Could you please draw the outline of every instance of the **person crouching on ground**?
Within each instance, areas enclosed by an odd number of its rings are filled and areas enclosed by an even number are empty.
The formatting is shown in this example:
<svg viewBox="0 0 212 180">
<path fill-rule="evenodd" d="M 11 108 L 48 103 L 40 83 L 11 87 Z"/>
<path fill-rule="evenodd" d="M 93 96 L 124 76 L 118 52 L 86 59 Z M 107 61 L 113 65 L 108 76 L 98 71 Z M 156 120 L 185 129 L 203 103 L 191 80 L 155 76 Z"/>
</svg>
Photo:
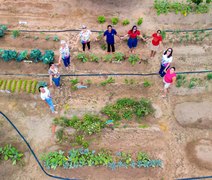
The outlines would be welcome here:
<svg viewBox="0 0 212 180">
<path fill-rule="evenodd" d="M 39 90 L 41 99 L 45 101 L 47 105 L 48 106 L 49 106 L 52 113 L 56 114 L 59 112 L 55 111 L 54 106 L 51 95 L 50 96 L 50 92 L 47 87 L 41 86 L 40 86 L 38 90 Z"/>
<path fill-rule="evenodd" d="M 153 33 L 152 36 L 151 49 L 150 58 L 155 56 L 156 54 L 156 53 L 160 47 L 162 43 L 162 41 L 161 30 L 157 30 L 157 33 Z"/>
<path fill-rule="evenodd" d="M 168 92 L 169 87 L 170 89 L 171 84 L 175 84 L 176 80 L 176 78 L 175 67 L 171 67 L 170 69 L 166 70 L 165 69 L 166 73 L 163 79 L 164 85 L 164 90 L 163 88 L 164 94 L 163 93 L 162 97 L 166 97 Z"/>
<path fill-rule="evenodd" d="M 60 54 L 59 59 L 59 63 L 57 64 L 61 64 L 62 59 L 63 61 L 63 63 L 67 71 L 69 69 L 70 65 L 70 50 L 68 44 L 65 42 L 67 41 L 61 40 L 61 46 L 59 50 Z"/>
</svg>

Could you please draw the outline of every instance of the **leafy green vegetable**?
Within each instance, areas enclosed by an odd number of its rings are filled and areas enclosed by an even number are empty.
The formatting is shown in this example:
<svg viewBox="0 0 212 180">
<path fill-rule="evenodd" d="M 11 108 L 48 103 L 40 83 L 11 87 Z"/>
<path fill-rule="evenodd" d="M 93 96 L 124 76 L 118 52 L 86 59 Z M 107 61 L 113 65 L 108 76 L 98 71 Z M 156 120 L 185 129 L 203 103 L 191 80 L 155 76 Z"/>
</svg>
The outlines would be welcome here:
<svg viewBox="0 0 212 180">
<path fill-rule="evenodd" d="M 28 51 L 26 50 L 22 51 L 21 51 L 16 59 L 16 61 L 20 62 L 21 61 L 25 59 L 27 59 Z"/>
<path fill-rule="evenodd" d="M 17 56 L 17 52 L 14 50 L 4 50 L 1 56 L 5 62 L 7 62 L 11 60 L 16 58 Z"/>
<path fill-rule="evenodd" d="M 37 62 L 41 60 L 42 54 L 40 50 L 38 49 L 34 49 L 32 50 L 31 50 L 30 54 L 30 58 L 34 60 L 34 62 Z"/>
<path fill-rule="evenodd" d="M 46 50 L 45 53 L 41 58 L 41 60 L 42 60 L 44 64 L 49 64 L 49 63 L 54 61 L 54 52 L 51 50 Z"/>
</svg>

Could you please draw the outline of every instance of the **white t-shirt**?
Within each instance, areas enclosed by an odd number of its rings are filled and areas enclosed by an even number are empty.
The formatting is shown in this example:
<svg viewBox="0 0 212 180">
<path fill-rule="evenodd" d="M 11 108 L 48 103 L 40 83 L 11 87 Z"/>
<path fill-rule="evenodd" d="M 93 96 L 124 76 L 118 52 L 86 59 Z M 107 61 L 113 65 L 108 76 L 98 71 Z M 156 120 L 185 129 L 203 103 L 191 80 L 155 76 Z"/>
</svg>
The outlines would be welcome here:
<svg viewBox="0 0 212 180">
<path fill-rule="evenodd" d="M 59 50 L 62 57 L 62 59 L 66 58 L 70 56 L 70 51 L 68 45 L 69 44 L 65 44 L 65 45 L 64 49 L 62 46 Z"/>
<path fill-rule="evenodd" d="M 47 87 L 44 87 L 45 91 L 43 94 L 42 91 L 40 95 L 42 100 L 44 100 L 51 97 L 50 94 L 50 92 Z"/>
<path fill-rule="evenodd" d="M 161 64 L 162 62 L 162 65 L 166 66 L 167 64 L 172 62 L 173 57 L 172 56 L 168 58 L 166 53 L 166 55 L 163 54 Z"/>
<path fill-rule="evenodd" d="M 90 40 L 90 35 L 92 34 L 90 30 L 86 30 L 85 32 L 83 31 L 81 31 L 79 35 L 80 37 L 81 42 L 84 43 L 91 41 Z"/>
</svg>

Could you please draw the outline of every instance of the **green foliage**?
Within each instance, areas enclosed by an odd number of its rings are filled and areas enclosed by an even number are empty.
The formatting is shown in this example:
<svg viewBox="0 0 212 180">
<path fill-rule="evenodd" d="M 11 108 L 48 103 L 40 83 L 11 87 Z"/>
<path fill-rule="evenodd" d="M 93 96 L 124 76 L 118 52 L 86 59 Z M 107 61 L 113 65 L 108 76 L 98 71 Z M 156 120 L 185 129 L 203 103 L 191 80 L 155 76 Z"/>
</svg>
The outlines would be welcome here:
<svg viewBox="0 0 212 180">
<path fill-rule="evenodd" d="M 209 4 L 212 2 L 212 0 L 206 0 L 206 3 Z"/>
<path fill-rule="evenodd" d="M 41 61 L 42 60 L 44 64 L 48 64 L 54 61 L 54 52 L 51 50 L 45 50 L 45 54 L 41 57 Z"/>
<path fill-rule="evenodd" d="M 1 90 L 5 90 L 6 89 L 7 81 L 8 80 L 3 80 L 1 87 Z"/>
<path fill-rule="evenodd" d="M 73 79 L 70 80 L 72 86 L 77 85 L 75 84 L 79 83 L 79 79 L 77 78 Z"/>
<path fill-rule="evenodd" d="M 5 34 L 6 29 L 7 31 L 7 26 L 3 25 L 0 25 L 0 37 L 3 37 Z"/>
<path fill-rule="evenodd" d="M 191 78 L 189 84 L 189 86 L 188 86 L 190 89 L 195 87 L 199 85 L 201 81 L 201 79 L 197 78 Z"/>
<path fill-rule="evenodd" d="M 87 85 L 91 85 L 92 84 L 92 80 L 88 79 L 86 80 L 85 81 L 85 82 Z"/>
<path fill-rule="evenodd" d="M 113 25 L 115 25 L 119 22 L 119 18 L 118 17 L 115 17 L 111 18 L 111 21 Z"/>
<path fill-rule="evenodd" d="M 56 131 L 56 137 L 58 141 L 58 142 L 62 142 L 64 137 L 64 128 L 62 128 Z"/>
<path fill-rule="evenodd" d="M 151 82 L 150 82 L 147 80 L 146 79 L 143 83 L 143 86 L 146 87 L 150 87 L 151 86 Z"/>
<path fill-rule="evenodd" d="M 12 37 L 15 38 L 19 37 L 20 35 L 20 31 L 18 30 L 13 30 L 12 33 Z"/>
<path fill-rule="evenodd" d="M 58 36 L 56 34 L 53 38 L 53 42 L 54 41 L 58 42 L 60 40 Z"/>
<path fill-rule="evenodd" d="M 131 23 L 130 22 L 128 19 L 126 19 L 122 21 L 122 25 L 125 26 Z"/>
<path fill-rule="evenodd" d="M 136 83 L 134 79 L 126 79 L 125 78 L 124 83 L 128 85 L 128 84 L 131 85 L 135 84 Z"/>
<path fill-rule="evenodd" d="M 166 37 L 166 32 L 165 31 L 161 31 L 161 35 L 163 39 L 163 41 Z"/>
<path fill-rule="evenodd" d="M 162 161 L 160 160 L 151 160 L 146 153 L 140 152 L 138 153 L 137 158 L 138 159 L 134 160 L 133 161 L 132 154 L 123 152 L 117 152 L 114 156 L 110 151 L 106 150 L 101 150 L 98 152 L 94 151 L 96 150 L 92 150 L 81 148 L 77 149 L 71 149 L 65 156 L 63 151 L 53 152 L 48 153 L 42 155 L 41 159 L 44 163 L 45 166 L 49 169 L 55 169 L 58 167 L 62 167 L 62 165 L 65 169 L 70 168 L 70 169 L 74 168 L 77 168 L 87 166 L 106 166 L 112 169 L 124 167 L 126 168 L 128 167 L 136 168 L 146 167 L 144 168 L 153 167 L 161 167 L 162 165 Z"/>
<path fill-rule="evenodd" d="M 83 63 L 87 62 L 88 60 L 88 58 L 87 58 L 85 53 L 80 53 L 77 55 L 77 59 L 81 60 Z"/>
<path fill-rule="evenodd" d="M 31 93 L 31 89 L 33 81 L 32 80 L 28 80 L 27 85 L 27 93 Z"/>
<path fill-rule="evenodd" d="M 30 54 L 30 58 L 34 60 L 34 62 L 36 62 L 40 61 L 42 57 L 42 53 L 41 52 L 39 49 L 35 49 L 31 50 Z"/>
<path fill-rule="evenodd" d="M 212 73 L 208 73 L 210 74 L 207 74 L 207 80 L 211 80 L 212 78 Z"/>
<path fill-rule="evenodd" d="M 22 51 L 21 51 L 16 59 L 16 61 L 20 62 L 21 61 L 25 59 L 27 59 L 28 51 L 26 50 Z"/>
<path fill-rule="evenodd" d="M 204 1 L 202 0 L 191 0 L 192 2 L 198 5 Z"/>
<path fill-rule="evenodd" d="M 135 54 L 131 54 L 128 59 L 129 62 L 133 65 L 137 64 L 135 63 L 137 62 L 141 59 L 139 57 L 136 53 L 136 56 Z"/>
<path fill-rule="evenodd" d="M 137 23 L 138 27 L 139 26 L 143 23 L 143 18 L 138 18 Z"/>
<path fill-rule="evenodd" d="M 40 38 L 38 36 L 33 36 L 35 37 L 32 39 L 37 40 Z"/>
<path fill-rule="evenodd" d="M 10 91 L 11 89 L 12 81 L 14 80 L 8 80 L 7 83 L 6 89 Z"/>
<path fill-rule="evenodd" d="M 47 41 L 51 38 L 50 37 L 48 34 L 45 38 L 46 42 Z"/>
<path fill-rule="evenodd" d="M 20 92 L 23 80 L 22 82 L 22 80 L 18 80 L 17 85 L 17 92 Z"/>
<path fill-rule="evenodd" d="M 102 50 L 106 50 L 107 48 L 106 49 L 106 44 L 102 44 L 101 47 Z"/>
<path fill-rule="evenodd" d="M 35 94 L 35 93 L 37 89 L 38 80 L 37 82 L 36 80 L 32 82 L 31 89 L 31 93 L 34 94 Z"/>
<path fill-rule="evenodd" d="M 10 89 L 12 93 L 14 93 L 16 89 L 17 80 L 13 80 L 11 85 L 11 89 Z"/>
<path fill-rule="evenodd" d="M 98 16 L 97 21 L 101 24 L 105 23 L 106 21 L 106 20 L 105 16 Z"/>
<path fill-rule="evenodd" d="M 86 138 L 82 135 L 79 135 L 75 137 L 75 140 L 77 144 L 82 146 L 84 148 L 88 148 L 89 146 L 89 142 L 84 139 Z"/>
<path fill-rule="evenodd" d="M 123 61 L 125 56 L 124 54 L 120 52 L 116 52 L 114 55 L 114 60 L 118 62 Z"/>
<path fill-rule="evenodd" d="M 103 108 L 101 112 L 106 115 L 111 119 L 115 121 L 122 120 L 120 119 L 125 119 L 130 120 L 134 118 L 138 120 L 154 112 L 153 108 L 150 101 L 146 99 L 143 98 L 139 101 L 137 101 L 133 99 L 128 98 L 124 98 L 122 99 L 118 99 L 116 103 L 108 105 Z"/>
<path fill-rule="evenodd" d="M 187 79 L 186 81 L 186 76 L 184 75 L 179 75 L 181 74 L 177 75 L 176 87 L 180 87 L 184 85 L 185 83 L 186 85 Z"/>
<path fill-rule="evenodd" d="M 113 60 L 113 55 L 112 54 L 108 54 L 103 57 L 103 61 L 110 62 Z"/>
<path fill-rule="evenodd" d="M 24 80 L 22 85 L 22 89 L 25 93 L 26 92 L 27 82 L 27 80 Z"/>
<path fill-rule="evenodd" d="M 7 62 L 11 60 L 16 58 L 17 56 L 17 52 L 14 50 L 4 50 L 1 56 L 5 62 Z"/>
<path fill-rule="evenodd" d="M 10 160 L 12 161 L 12 165 L 16 165 L 17 163 L 17 162 L 21 161 L 22 156 L 23 158 L 23 153 L 19 152 L 16 148 L 11 145 L 7 145 L 9 144 L 5 145 L 4 147 L 0 147 L 0 158 L 5 160 L 8 161 L 6 160 Z"/>
<path fill-rule="evenodd" d="M 92 54 L 94 53 L 90 54 L 90 61 L 93 62 L 99 62 L 100 58 L 94 54 Z"/>
<path fill-rule="evenodd" d="M 108 84 L 115 83 L 115 79 L 114 79 L 111 77 L 110 77 L 104 81 L 100 83 L 102 86 L 106 86 Z"/>
</svg>

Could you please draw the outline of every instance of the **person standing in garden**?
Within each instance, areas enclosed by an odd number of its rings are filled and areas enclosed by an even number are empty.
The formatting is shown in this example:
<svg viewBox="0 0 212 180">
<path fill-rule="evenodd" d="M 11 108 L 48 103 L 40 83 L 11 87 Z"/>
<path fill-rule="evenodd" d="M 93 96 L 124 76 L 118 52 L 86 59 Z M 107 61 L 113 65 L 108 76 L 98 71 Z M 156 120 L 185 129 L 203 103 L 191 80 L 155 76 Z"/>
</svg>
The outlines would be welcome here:
<svg viewBox="0 0 212 180">
<path fill-rule="evenodd" d="M 156 53 L 161 45 L 162 41 L 161 30 L 157 30 L 157 33 L 153 33 L 152 35 L 151 50 L 150 58 L 155 56 L 156 54 Z"/>
<path fill-rule="evenodd" d="M 60 54 L 59 59 L 59 64 L 61 64 L 62 59 L 63 61 L 63 63 L 66 69 L 68 70 L 70 66 L 70 50 L 68 44 L 65 42 L 67 41 L 61 40 L 61 46 L 59 50 Z"/>
<path fill-rule="evenodd" d="M 170 85 L 175 83 L 176 82 L 176 78 L 175 67 L 171 67 L 170 69 L 164 71 L 166 72 L 166 73 L 163 79 L 164 85 L 164 90 L 163 88 L 164 93 L 162 97 L 166 97 L 168 92 L 168 90 L 170 87 Z"/>
<path fill-rule="evenodd" d="M 56 114 L 59 112 L 55 111 L 55 110 L 51 95 L 50 96 L 50 92 L 48 88 L 43 86 L 40 86 L 38 90 L 39 90 L 41 99 L 45 101 L 47 105 L 48 106 L 49 106 L 52 113 Z"/>
<path fill-rule="evenodd" d="M 120 36 L 118 36 L 116 30 L 112 28 L 112 25 L 108 25 L 107 28 L 108 29 L 104 32 L 103 37 L 106 36 L 107 48 L 107 52 L 110 53 L 112 51 L 113 54 L 115 51 L 115 44 L 114 46 L 115 42 L 115 38 L 114 37 L 115 35 L 119 37 L 120 39 Z"/>
<path fill-rule="evenodd" d="M 146 41 L 146 39 L 142 36 L 140 32 L 137 28 L 138 27 L 134 25 L 131 30 L 130 29 L 126 35 L 122 37 L 122 39 L 128 36 L 129 37 L 128 42 L 129 43 L 127 43 L 130 50 L 130 53 L 134 54 L 135 52 L 135 48 L 137 47 L 138 39 L 136 38 L 140 37 L 143 41 Z"/>
<path fill-rule="evenodd" d="M 173 52 L 173 49 L 171 48 L 169 48 L 165 51 L 164 52 L 162 57 L 161 66 L 159 72 L 160 76 L 163 77 L 164 77 L 165 73 L 166 75 L 166 70 L 169 68 L 173 58 L 172 56 Z"/>
<path fill-rule="evenodd" d="M 52 86 L 52 81 L 53 81 L 55 85 L 58 89 L 62 88 L 60 86 L 60 74 L 58 68 L 58 64 L 50 63 L 49 66 L 48 75 L 49 73 L 50 86 Z"/>
<path fill-rule="evenodd" d="M 83 51 L 85 52 L 86 44 L 88 48 L 88 51 L 90 51 L 90 38 L 91 34 L 92 34 L 90 30 L 88 29 L 87 28 L 84 24 L 82 27 L 82 31 L 79 33 L 76 43 L 80 40 L 78 39 L 80 39 L 82 46 Z"/>
</svg>

